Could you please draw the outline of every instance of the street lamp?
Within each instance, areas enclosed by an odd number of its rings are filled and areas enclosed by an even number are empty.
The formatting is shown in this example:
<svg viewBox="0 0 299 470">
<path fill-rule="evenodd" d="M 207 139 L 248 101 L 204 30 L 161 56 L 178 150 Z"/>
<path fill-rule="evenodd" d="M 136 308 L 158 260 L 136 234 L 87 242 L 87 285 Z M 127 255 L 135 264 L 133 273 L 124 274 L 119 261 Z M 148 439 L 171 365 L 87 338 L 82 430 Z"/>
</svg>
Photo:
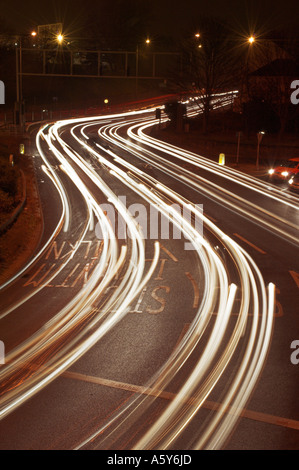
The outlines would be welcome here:
<svg viewBox="0 0 299 470">
<path fill-rule="evenodd" d="M 62 44 L 64 40 L 64 36 L 60 33 L 59 33 L 56 38 L 58 43 L 61 44 Z"/>
<path fill-rule="evenodd" d="M 255 40 L 254 36 L 251 36 L 248 38 L 248 42 L 251 44 L 252 44 L 256 41 Z"/>
<path fill-rule="evenodd" d="M 136 78 L 135 89 L 136 97 L 137 99 L 138 93 L 138 78 L 139 60 L 139 45 L 137 42 L 136 51 Z M 148 37 L 145 41 L 145 42 L 148 46 L 151 42 L 151 41 Z"/>
<path fill-rule="evenodd" d="M 24 125 L 24 106 L 23 102 L 22 79 L 22 39 L 19 35 L 16 40 L 15 46 L 16 56 L 16 99 L 14 112 L 15 118 L 14 116 L 14 121 L 16 125 Z"/>
<path fill-rule="evenodd" d="M 256 169 L 259 170 L 259 165 L 260 149 L 260 144 L 265 133 L 264 131 L 260 131 L 259 133 L 258 131 L 257 137 L 258 141 L 257 150 L 257 156 L 256 165 Z"/>
</svg>

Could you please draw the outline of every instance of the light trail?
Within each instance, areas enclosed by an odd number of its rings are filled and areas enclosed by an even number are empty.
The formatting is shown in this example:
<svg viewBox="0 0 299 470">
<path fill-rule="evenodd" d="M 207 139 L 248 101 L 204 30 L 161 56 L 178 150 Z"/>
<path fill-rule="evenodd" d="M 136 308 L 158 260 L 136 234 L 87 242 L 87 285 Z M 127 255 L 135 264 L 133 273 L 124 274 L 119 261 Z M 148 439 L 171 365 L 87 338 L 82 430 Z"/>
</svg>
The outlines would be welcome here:
<svg viewBox="0 0 299 470">
<path fill-rule="evenodd" d="M 209 343 L 194 372 L 179 393 L 174 401 L 136 446 L 136 449 L 157 448 L 162 440 L 161 448 L 167 448 L 178 436 L 197 412 L 213 389 L 223 373 L 244 334 L 244 329 L 248 320 L 251 291 L 253 292 L 254 310 L 254 322 L 247 352 L 234 385 L 234 391 L 228 399 L 230 405 L 233 399 L 238 403 L 239 397 L 243 397 L 243 406 L 231 405 L 236 411 L 229 421 L 225 419 L 220 430 L 221 438 L 217 438 L 222 443 L 239 416 L 247 399 L 254 387 L 261 368 L 256 366 L 264 363 L 265 355 L 260 353 L 267 351 L 269 346 L 273 322 L 273 311 L 274 285 L 269 285 L 269 307 L 267 308 L 267 297 L 262 277 L 251 259 L 231 240 L 220 231 L 207 218 L 204 222 L 220 236 L 234 258 L 241 274 L 241 287 L 243 298 L 242 307 L 239 313 L 240 321 L 237 326 L 232 341 L 228 343 L 227 350 L 217 367 L 210 373 L 206 383 L 201 384 L 223 340 L 227 327 L 236 290 L 236 286 L 228 287 L 227 282 L 219 289 L 223 296 L 219 304 L 216 325 L 219 319 L 219 324 L 214 329 Z M 186 361 L 194 349 L 207 326 L 211 310 L 211 306 L 215 304 L 215 299 L 211 299 L 207 304 L 203 303 L 195 320 L 196 330 L 195 337 L 188 338 L 182 349 L 175 352 L 178 358 L 171 358 L 165 366 L 147 387 L 157 391 L 164 390 L 169 382 Z M 99 146 L 102 151 L 113 157 L 114 161 L 130 170 L 128 173 L 120 169 L 89 146 L 81 142 L 89 152 L 110 169 L 110 173 L 121 180 L 165 215 L 167 214 L 164 201 L 143 184 L 136 184 L 136 180 L 129 176 L 130 172 L 145 180 L 148 185 L 153 185 L 153 178 L 148 178 L 146 174 L 125 161 L 111 151 Z M 136 411 L 139 416 L 141 404 L 136 405 L 135 400 L 129 405 L 77 448 L 82 448 L 109 428 L 111 438 L 113 423 L 117 430 L 126 423 L 127 419 L 121 416 L 130 410 L 130 420 Z M 196 390 L 201 391 L 202 395 L 197 392 L 197 406 L 186 411 L 182 406 L 186 403 L 186 396 L 191 398 Z M 182 204 L 187 204 L 190 208 L 190 201 L 185 202 L 168 189 L 156 182 L 156 189 L 163 190 Z M 218 258 L 216 272 L 220 281 L 225 271 L 222 263 Z M 208 247 L 201 238 L 197 251 L 203 266 L 205 266 L 201 252 L 203 246 Z M 216 273 L 210 258 L 205 273 L 207 279 L 209 273 Z M 243 380 L 246 375 L 246 394 L 236 391 L 242 384 L 240 376 Z M 195 246 L 199 239 L 198 234 L 185 233 Z M 148 406 L 149 397 L 143 400 L 142 413 L 144 413 L 144 405 Z M 262 314 L 260 310 L 259 291 L 262 292 Z M 178 417 L 181 413 L 181 425 L 177 426 Z M 109 131 L 111 144 L 116 142 L 111 137 L 111 127 Z M 252 355 L 255 360 L 252 374 Z M 223 408 L 219 415 L 220 421 L 223 416 Z M 217 286 L 213 278 L 210 285 Z M 215 432 L 215 427 L 212 423 L 210 428 Z M 263 320 L 260 328 L 259 315 Z M 258 286 L 255 279 L 257 275 L 259 281 Z M 262 329 L 258 337 L 258 328 Z M 165 443 L 165 433 L 168 437 Z M 123 419 L 122 424 L 118 422 Z"/>
<path fill-rule="evenodd" d="M 185 380 L 172 401 L 136 441 L 131 443 L 132 449 L 166 449 L 176 445 L 177 441 L 200 411 L 204 403 L 219 383 L 228 369 L 240 345 L 245 346 L 219 411 L 212 416 L 205 428 L 200 430 L 193 448 L 221 448 L 224 444 L 252 393 L 260 376 L 270 346 L 274 314 L 274 285 L 270 284 L 267 289 L 260 271 L 250 256 L 234 241 L 198 210 L 192 201 L 185 198 L 124 158 L 122 153 L 128 151 L 140 160 L 151 164 L 185 184 L 202 189 L 199 182 L 207 184 L 207 180 L 198 178 L 161 156 L 160 152 L 214 172 L 216 168 L 199 157 L 171 146 L 165 145 L 145 135 L 145 129 L 158 122 L 152 119 L 153 109 L 101 117 L 78 119 L 57 122 L 51 126 L 45 139 L 54 158 L 79 191 L 86 204 L 88 215 L 79 247 L 94 216 L 100 225 L 103 236 L 103 249 L 98 263 L 83 289 L 41 329 L 8 354 L 7 364 L 0 372 L 0 376 L 5 392 L 0 395 L 0 420 L 6 416 L 56 378 L 78 360 L 119 322 L 128 312 L 133 300 L 139 295 L 151 279 L 159 259 L 159 242 L 154 242 L 154 256 L 150 268 L 145 272 L 145 252 L 146 240 L 133 216 L 105 181 L 105 173 L 141 200 L 153 207 L 174 226 L 181 230 L 183 235 L 192 245 L 204 278 L 202 297 L 189 329 L 169 357 L 144 387 L 152 392 L 146 396 L 134 395 L 99 428 L 77 445 L 77 449 L 88 447 L 105 448 L 106 442 L 119 442 L 145 415 L 157 397 L 176 380 L 178 373 L 184 372 Z M 123 218 L 130 235 L 119 251 L 116 237 L 91 188 L 92 184 Z M 213 244 L 199 232 L 180 210 L 174 210 L 172 203 L 191 211 L 193 218 L 200 218 L 209 232 L 209 236 L 224 247 L 234 265 L 234 275 L 238 274 L 238 282 L 231 282 L 228 267 Z M 68 199 L 63 188 L 56 180 L 39 143 L 42 133 L 38 133 L 37 141 L 40 154 L 60 194 L 63 210 L 59 225 L 70 231 L 71 208 L 67 204 Z M 230 170 L 223 175 L 264 194 L 264 188 L 248 177 L 244 178 Z M 94 147 L 88 134 L 90 127 L 98 127 L 98 135 L 112 144 L 116 150 L 107 149 L 97 142 Z M 101 176 L 81 155 L 81 149 L 106 169 Z M 120 283 L 108 297 L 105 293 L 120 270 L 123 275 Z M 235 323 L 231 331 L 233 309 L 236 305 L 236 293 L 241 296 Z M 222 200 L 232 196 L 231 192 L 219 187 Z M 252 212 L 256 207 L 251 206 L 245 213 L 251 218 L 258 219 Z M 210 189 L 205 191 L 215 197 L 216 188 L 209 181 Z M 119 131 L 123 131 L 128 127 L 128 138 L 121 137 Z M 189 360 L 196 360 L 190 371 Z M 203 351 L 200 344 L 207 336 Z M 41 368 L 35 366 L 42 357 Z M 66 264 L 76 255 L 72 253 Z M 43 285 L 34 292 L 42 292 Z M 22 300 L 18 306 L 27 301 L 29 297 Z M 19 375 L 23 378 L 16 386 Z M 5 391 L 5 384 L 10 387 Z"/>
<path fill-rule="evenodd" d="M 6 365 L 1 371 L 0 376 L 2 383 L 13 381 L 17 371 L 28 370 L 28 363 L 36 361 L 44 353 L 49 350 L 66 336 L 71 334 L 84 321 L 86 325 L 81 332 L 55 355 L 55 360 L 45 361 L 39 370 L 34 370 L 30 378 L 25 380 L 20 386 L 14 387 L 0 398 L 0 418 L 4 417 L 14 409 L 50 382 L 91 347 L 119 321 L 127 311 L 129 306 L 152 274 L 158 261 L 159 246 L 156 244 L 154 260 L 147 274 L 144 275 L 145 261 L 143 240 L 134 220 L 125 207 L 119 208 L 131 233 L 132 245 L 131 261 L 124 280 L 107 302 L 98 312 L 95 306 L 100 300 L 108 286 L 123 265 L 125 258 L 123 249 L 118 262 L 117 253 L 116 239 L 108 221 L 100 207 L 59 150 L 48 139 L 49 147 L 83 195 L 89 208 L 94 211 L 101 226 L 104 237 L 104 246 L 99 263 L 85 286 L 72 301 L 38 332 L 14 350 L 7 354 Z M 113 193 L 96 175 L 86 168 L 78 158 L 63 145 L 64 150 L 87 172 L 95 184 L 113 201 L 118 204 Z M 54 124 L 52 131 L 54 138 L 50 140 L 59 143 L 59 137 Z M 28 296 L 20 303 L 11 308 L 11 312 L 32 297 Z M 95 332 L 91 334 L 84 341 L 84 335 L 94 328 Z M 42 290 L 44 286 L 34 292 Z"/>
<path fill-rule="evenodd" d="M 225 179 L 257 193 L 264 197 L 280 203 L 297 212 L 299 211 L 298 196 L 294 195 L 286 195 L 273 186 L 236 170 L 218 165 L 205 158 L 188 151 L 182 150 L 172 145 L 163 143 L 145 134 L 145 130 L 153 126 L 157 121 L 153 120 L 143 125 L 135 124 L 128 128 L 129 139 L 120 136 L 119 130 L 127 126 L 126 122 L 108 128 L 109 136 L 105 127 L 99 130 L 100 136 L 119 145 L 123 150 L 127 145 L 131 147 L 134 155 L 177 179 L 182 180 L 191 187 L 196 188 L 200 191 L 246 217 L 273 232 L 297 245 L 298 241 L 298 224 L 291 222 L 290 218 L 281 217 L 269 210 L 251 202 L 224 188 L 174 163 L 173 159 L 190 164 L 197 168 L 201 168 Z M 152 150 L 157 150 L 166 154 L 169 158 L 163 158 L 160 152 L 157 156 Z M 147 151 L 143 150 L 145 145 L 149 145 L 151 150 Z M 289 227 L 295 234 L 281 227 Z M 280 229 L 277 225 L 278 221 L 280 225 Z M 138 144 L 143 145 L 141 149 Z"/>
</svg>

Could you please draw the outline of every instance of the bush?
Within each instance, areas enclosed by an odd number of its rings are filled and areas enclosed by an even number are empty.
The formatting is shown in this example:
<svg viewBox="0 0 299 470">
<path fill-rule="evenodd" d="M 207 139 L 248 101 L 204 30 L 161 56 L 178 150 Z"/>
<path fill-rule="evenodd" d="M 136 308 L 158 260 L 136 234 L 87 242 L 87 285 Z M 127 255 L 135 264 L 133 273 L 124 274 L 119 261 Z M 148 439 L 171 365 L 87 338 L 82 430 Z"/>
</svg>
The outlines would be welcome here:
<svg viewBox="0 0 299 470">
<path fill-rule="evenodd" d="M 13 197 L 16 195 L 18 186 L 17 181 L 17 172 L 15 168 L 10 165 L 7 161 L 0 160 L 0 190 L 6 193 L 10 196 Z"/>
<path fill-rule="evenodd" d="M 0 213 L 2 213 L 2 214 L 11 212 L 14 208 L 14 198 L 5 192 L 0 189 Z"/>
</svg>

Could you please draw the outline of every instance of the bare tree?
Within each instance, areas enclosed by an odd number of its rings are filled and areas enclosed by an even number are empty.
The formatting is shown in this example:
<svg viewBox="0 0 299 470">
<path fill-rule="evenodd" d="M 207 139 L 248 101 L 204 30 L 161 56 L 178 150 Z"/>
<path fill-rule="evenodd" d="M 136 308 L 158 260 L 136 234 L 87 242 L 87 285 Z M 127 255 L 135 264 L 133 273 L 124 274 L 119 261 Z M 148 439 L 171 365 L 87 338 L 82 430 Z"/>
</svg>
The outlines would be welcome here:
<svg viewBox="0 0 299 470">
<path fill-rule="evenodd" d="M 239 57 L 235 48 L 228 28 L 221 22 L 213 18 L 206 18 L 199 24 L 198 33 L 194 37 L 182 43 L 182 54 L 183 60 L 181 72 L 173 77 L 177 87 L 186 92 L 193 93 L 203 114 L 203 131 L 207 133 L 209 126 L 209 121 L 210 113 L 213 107 L 213 97 L 214 93 L 229 91 L 238 86 L 240 78 L 240 74 Z"/>
</svg>

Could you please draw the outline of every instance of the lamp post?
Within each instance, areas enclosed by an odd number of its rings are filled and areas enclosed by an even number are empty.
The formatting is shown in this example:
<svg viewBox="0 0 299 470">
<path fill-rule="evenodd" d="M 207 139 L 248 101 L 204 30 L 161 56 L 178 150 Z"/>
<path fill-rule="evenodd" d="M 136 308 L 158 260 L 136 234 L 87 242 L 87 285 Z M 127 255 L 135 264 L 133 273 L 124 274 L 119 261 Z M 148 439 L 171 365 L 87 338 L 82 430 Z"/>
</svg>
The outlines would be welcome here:
<svg viewBox="0 0 299 470">
<path fill-rule="evenodd" d="M 14 114 L 14 121 L 16 125 L 24 126 L 25 122 L 25 117 L 23 97 L 23 89 L 22 58 L 22 36 L 18 35 L 16 39 L 15 45 L 16 51 L 16 98 Z M 56 33 L 56 42 L 61 46 L 64 42 L 65 38 L 62 32 Z M 29 34 L 32 38 L 36 38 L 39 34 L 35 31 L 33 31 Z"/>
<path fill-rule="evenodd" d="M 139 65 L 139 45 L 137 42 L 136 51 L 136 76 L 135 89 L 136 99 L 138 96 L 138 83 Z M 149 45 L 151 41 L 150 40 L 148 37 L 145 41 L 146 44 Z"/>
<path fill-rule="evenodd" d="M 18 36 L 15 43 L 16 51 L 16 99 L 14 116 L 14 120 L 16 125 L 24 125 L 24 111 L 23 101 L 22 78 L 22 40 L 21 36 Z"/>
<path fill-rule="evenodd" d="M 256 165 L 256 169 L 259 170 L 259 165 L 260 149 L 260 144 L 262 140 L 263 136 L 265 133 L 264 131 L 260 131 L 259 133 L 258 131 L 257 137 L 258 141 L 257 150 L 257 156 Z"/>
</svg>

